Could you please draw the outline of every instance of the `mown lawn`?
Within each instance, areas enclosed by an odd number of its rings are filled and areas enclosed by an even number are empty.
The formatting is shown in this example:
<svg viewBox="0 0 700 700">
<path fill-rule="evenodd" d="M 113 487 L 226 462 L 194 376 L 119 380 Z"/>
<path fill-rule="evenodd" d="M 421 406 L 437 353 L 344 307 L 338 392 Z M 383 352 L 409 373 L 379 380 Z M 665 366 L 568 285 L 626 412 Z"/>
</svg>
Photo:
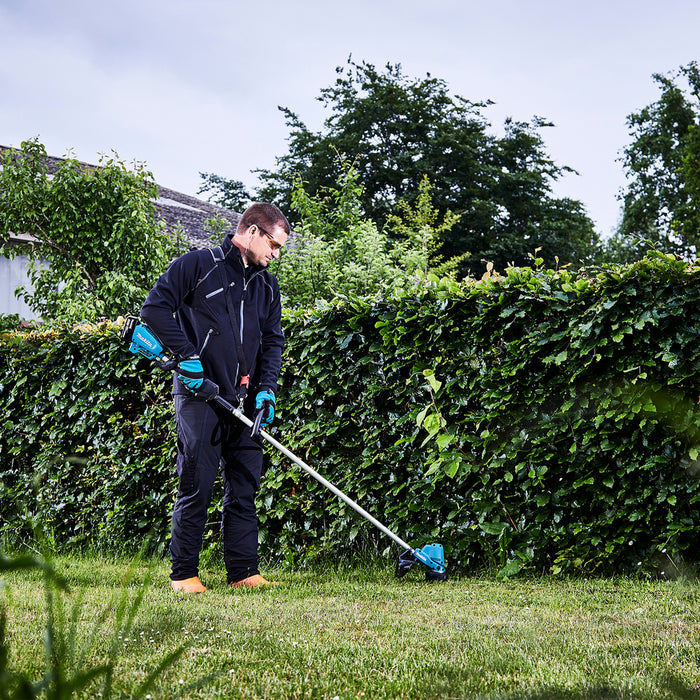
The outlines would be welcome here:
<svg viewBox="0 0 700 700">
<path fill-rule="evenodd" d="M 118 649 L 112 697 L 133 697 L 135 689 L 166 655 L 185 644 L 185 651 L 146 692 L 152 698 L 644 698 L 700 698 L 700 590 L 696 582 L 646 582 L 630 580 L 558 580 L 551 578 L 503 581 L 464 578 L 429 585 L 415 568 L 403 581 L 384 569 L 337 571 L 264 571 L 285 585 L 266 590 L 229 590 L 220 566 L 201 572 L 209 591 L 193 598 L 173 594 L 169 587 L 167 563 L 64 556 L 54 559 L 55 569 L 66 577 L 71 591 L 54 599 L 54 616 L 61 637 L 74 640 L 61 649 L 69 672 L 104 663 L 113 641 Z M 38 571 L 6 573 L 0 594 L 6 610 L 10 668 L 37 680 L 44 672 L 44 631 L 47 620 L 43 578 Z M 80 697 L 99 697 L 99 678 Z M 143 597 L 129 625 L 128 612 L 141 593 Z"/>
</svg>

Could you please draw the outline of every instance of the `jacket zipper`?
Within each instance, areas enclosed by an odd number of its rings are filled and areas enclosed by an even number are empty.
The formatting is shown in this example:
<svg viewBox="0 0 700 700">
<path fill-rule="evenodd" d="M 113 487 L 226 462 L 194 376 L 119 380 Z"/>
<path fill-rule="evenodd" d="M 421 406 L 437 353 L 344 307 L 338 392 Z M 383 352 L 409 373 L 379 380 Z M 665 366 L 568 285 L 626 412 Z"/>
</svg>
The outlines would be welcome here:
<svg viewBox="0 0 700 700">
<path fill-rule="evenodd" d="M 202 357 L 211 337 L 214 333 L 214 329 L 210 328 L 205 338 L 205 340 L 201 347 L 199 351 L 200 358 Z"/>
<path fill-rule="evenodd" d="M 240 336 L 241 344 L 243 344 L 244 332 L 244 308 L 245 302 L 247 295 L 247 290 L 249 282 L 261 273 L 261 271 L 256 272 L 248 279 L 245 278 L 245 272 L 243 278 L 244 279 L 243 286 L 243 292 L 241 297 L 240 308 Z"/>
<path fill-rule="evenodd" d="M 250 278 L 246 279 L 245 271 L 245 267 L 241 261 L 243 268 L 243 289 L 241 297 L 239 315 L 239 322 L 240 330 L 239 328 L 241 347 L 242 351 L 245 352 L 244 344 L 244 307 L 247 294 L 248 283 L 255 277 L 261 273 L 261 271 L 255 272 Z M 240 363 L 236 370 L 236 375 L 238 378 L 240 371 Z"/>
</svg>

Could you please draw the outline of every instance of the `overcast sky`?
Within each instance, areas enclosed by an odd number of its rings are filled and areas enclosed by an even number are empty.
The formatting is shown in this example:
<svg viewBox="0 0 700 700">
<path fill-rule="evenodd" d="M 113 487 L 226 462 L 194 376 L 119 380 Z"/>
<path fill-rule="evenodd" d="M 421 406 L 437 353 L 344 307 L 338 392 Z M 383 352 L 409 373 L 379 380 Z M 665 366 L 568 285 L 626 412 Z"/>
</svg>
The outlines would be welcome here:
<svg viewBox="0 0 700 700">
<path fill-rule="evenodd" d="M 555 187 L 556 194 L 581 200 L 603 236 L 613 231 L 619 216 L 618 192 L 625 182 L 618 156 L 630 140 L 625 117 L 659 97 L 652 73 L 669 73 L 700 57 L 700 2 L 693 0 L 363 0 L 337 1 L 225 0 L 0 0 L 0 145 L 13 146 L 37 136 L 52 156 L 72 155 L 89 163 L 114 150 L 127 162 L 144 162 L 159 184 L 194 196 L 200 184 L 200 170 L 257 185 L 253 169 L 274 167 L 276 157 L 285 153 L 288 132 L 278 106 L 290 107 L 311 129 L 319 130 L 326 115 L 316 97 L 335 80 L 335 68 L 352 58 L 378 66 L 399 62 L 407 76 L 420 79 L 428 73 L 446 81 L 450 92 L 473 101 L 492 100 L 496 103 L 484 112 L 497 134 L 507 115 L 524 122 L 541 115 L 557 125 L 542 132 L 548 154 L 560 165 L 572 166 L 580 175 L 568 175 Z"/>
</svg>

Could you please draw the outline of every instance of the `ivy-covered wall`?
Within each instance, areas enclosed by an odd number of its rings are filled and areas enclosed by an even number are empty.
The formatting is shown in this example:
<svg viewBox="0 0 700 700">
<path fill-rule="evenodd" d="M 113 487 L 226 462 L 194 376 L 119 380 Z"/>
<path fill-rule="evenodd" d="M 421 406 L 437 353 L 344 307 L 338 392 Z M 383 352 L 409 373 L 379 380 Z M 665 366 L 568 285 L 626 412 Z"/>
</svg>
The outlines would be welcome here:
<svg viewBox="0 0 700 700">
<path fill-rule="evenodd" d="M 371 303 L 353 300 L 286 317 L 287 348 L 274 435 L 415 547 L 434 540 L 443 543 L 451 570 L 473 572 L 488 567 L 512 575 L 522 568 L 542 572 L 662 572 L 670 577 L 697 561 L 700 488 L 700 351 L 700 268 L 660 254 L 628 267 L 574 272 L 519 268 L 463 285 L 443 283 L 417 293 Z M 135 550 L 150 532 L 154 546 L 167 540 L 175 487 L 173 426 L 167 376 L 126 353 L 113 323 L 61 332 L 4 333 L 0 355 L 0 530 L 10 544 L 29 537 L 37 526 L 54 542 Z M 289 461 L 269 450 L 270 462 L 259 497 L 263 554 L 307 563 L 318 556 L 346 559 L 396 546 Z M 218 515 L 213 507 L 207 541 L 218 541 Z"/>
</svg>

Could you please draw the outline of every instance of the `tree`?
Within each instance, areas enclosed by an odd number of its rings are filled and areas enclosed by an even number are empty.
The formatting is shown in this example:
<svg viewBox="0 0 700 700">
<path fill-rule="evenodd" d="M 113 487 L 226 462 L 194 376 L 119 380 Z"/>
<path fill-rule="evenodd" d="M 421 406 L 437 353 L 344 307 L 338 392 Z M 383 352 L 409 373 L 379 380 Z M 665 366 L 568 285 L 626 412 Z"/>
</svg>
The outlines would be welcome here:
<svg viewBox="0 0 700 700">
<path fill-rule="evenodd" d="M 700 124 L 696 123 L 689 126 L 687 139 L 679 170 L 679 174 L 683 182 L 686 193 L 689 199 L 685 224 L 687 233 L 685 235 L 689 237 L 693 235 L 697 236 L 697 232 L 700 231 Z"/>
<path fill-rule="evenodd" d="M 437 253 L 439 232 L 448 230 L 459 218 L 450 214 L 441 222 L 430 200 L 430 183 L 426 178 L 421 186 L 421 193 L 415 208 L 400 201 L 402 216 L 392 215 L 389 223 L 398 238 L 392 239 L 385 228 L 380 230 L 375 223 L 363 216 L 360 201 L 364 191 L 354 164 L 340 159 L 340 172 L 333 187 L 322 187 L 316 195 L 308 194 L 302 181 L 298 180 L 292 195 L 292 209 L 300 217 L 293 236 L 282 255 L 276 273 L 286 306 L 306 306 L 340 296 L 371 296 L 427 283 L 439 276 L 454 278 L 459 259 L 444 260 Z"/>
<path fill-rule="evenodd" d="M 519 265 L 527 262 L 536 249 L 549 266 L 559 261 L 577 265 L 595 261 L 600 249 L 600 239 L 581 202 L 568 198 L 552 197 L 551 185 L 564 172 L 573 172 L 571 168 L 558 166 L 546 155 L 539 129 L 554 126 L 540 118 L 535 118 L 532 124 L 506 119 L 504 137 L 494 140 L 493 151 L 494 177 L 489 187 L 488 205 L 491 211 L 484 247 L 480 253 L 483 258 L 494 262 L 502 270 L 506 261 Z"/>
<path fill-rule="evenodd" d="M 47 322 L 70 323 L 107 317 L 114 318 L 139 307 L 153 282 L 180 250 L 177 241 L 165 231 L 164 223 L 158 219 L 154 203 L 158 191 L 150 173 L 137 164 L 131 171 L 119 160 L 102 158 L 99 167 L 87 167 L 70 158 L 63 161 L 54 173 L 49 173 L 45 147 L 35 139 L 21 143 L 21 150 L 7 150 L 3 157 L 0 179 L 0 254 L 11 257 L 18 253 L 17 247 L 8 243 L 11 232 L 31 235 L 31 244 L 24 250 L 29 258 L 29 275 L 34 289 L 18 290 L 31 309 Z"/>
<path fill-rule="evenodd" d="M 700 240 L 700 160 L 700 135 L 698 131 L 700 119 L 700 71 L 694 61 L 668 75 L 654 74 L 653 79 L 659 86 L 661 93 L 657 101 L 628 116 L 627 121 L 632 141 L 624 150 L 622 161 L 629 183 L 621 194 L 623 209 L 621 223 L 612 243 L 622 262 L 636 259 L 649 244 L 664 252 L 676 254 L 686 258 L 696 257 Z"/>
<path fill-rule="evenodd" d="M 424 175 L 420 183 L 418 196 L 413 207 L 402 199 L 396 203 L 399 214 L 388 214 L 387 225 L 398 237 L 395 249 L 399 260 L 406 273 L 410 276 L 418 275 L 424 279 L 430 274 L 448 276 L 453 276 L 457 273 L 459 264 L 469 256 L 468 252 L 445 261 L 440 252 L 440 235 L 449 232 L 459 221 L 460 217 L 447 210 L 441 223 L 439 219 L 439 212 L 433 205 L 431 195 L 432 186 L 428 177 Z"/>
<path fill-rule="evenodd" d="M 238 180 L 228 179 L 216 174 L 199 172 L 203 182 L 197 192 L 199 194 L 208 194 L 208 201 L 212 202 L 222 207 L 233 211 L 242 213 L 249 205 L 253 199 L 246 189 L 244 183 Z"/>
<path fill-rule="evenodd" d="M 546 154 L 539 130 L 552 125 L 537 118 L 530 124 L 508 120 L 502 139 L 488 133 L 490 125 L 480 112 L 490 103 L 473 103 L 459 96 L 451 96 L 444 81 L 428 75 L 422 79 L 410 79 L 403 74 L 400 65 L 387 65 L 384 73 L 367 63 L 357 64 L 350 60 L 345 68 L 338 67 L 336 83 L 322 90 L 319 99 L 330 113 L 321 131 L 312 133 L 294 112 L 282 107 L 290 132 L 288 153 L 276 159 L 276 170 L 258 170 L 262 183 L 257 197 L 272 201 L 289 211 L 296 178 L 301 177 L 311 195 L 333 185 L 338 153 L 354 161 L 364 190 L 361 200 L 364 215 L 381 227 L 400 201 L 416 202 L 424 175 L 432 184 L 432 201 L 442 216 L 449 210 L 461 215 L 458 225 L 441 233 L 442 253 L 449 257 L 469 251 L 471 255 L 462 263 L 462 269 L 481 267 L 484 257 L 503 268 L 510 262 L 525 263 L 533 249 L 540 247 L 544 258 L 554 261 L 555 256 L 574 262 L 589 262 L 598 250 L 599 240 L 581 204 L 572 200 L 560 200 L 552 197 L 551 184 L 570 168 L 557 166 Z"/>
</svg>

